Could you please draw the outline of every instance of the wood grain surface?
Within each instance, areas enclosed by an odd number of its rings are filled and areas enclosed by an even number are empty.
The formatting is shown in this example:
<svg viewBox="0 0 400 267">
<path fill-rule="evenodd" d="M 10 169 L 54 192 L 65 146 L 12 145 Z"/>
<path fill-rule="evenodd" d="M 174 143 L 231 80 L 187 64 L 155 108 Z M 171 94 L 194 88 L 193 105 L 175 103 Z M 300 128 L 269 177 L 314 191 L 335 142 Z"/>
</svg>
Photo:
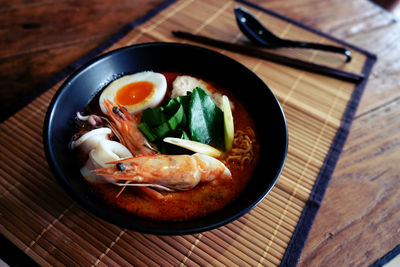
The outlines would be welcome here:
<svg viewBox="0 0 400 267">
<path fill-rule="evenodd" d="M 299 262 L 299 266 L 320 266 L 369 265 L 400 243 L 400 79 L 400 25 L 398 19 L 373 3 L 366 0 L 354 0 L 346 3 L 341 0 L 261 0 L 254 2 L 317 29 L 377 54 L 378 60 L 374 67 L 355 117 L 348 139 L 331 180 L 321 207 L 313 226 Z M 74 1 L 59 0 L 17 1 L 7 1 L 1 0 L 0 6 L 0 111 L 8 110 L 22 97 L 28 94 L 39 85 L 104 41 L 128 22 L 142 16 L 162 2 L 162 0 Z"/>
</svg>

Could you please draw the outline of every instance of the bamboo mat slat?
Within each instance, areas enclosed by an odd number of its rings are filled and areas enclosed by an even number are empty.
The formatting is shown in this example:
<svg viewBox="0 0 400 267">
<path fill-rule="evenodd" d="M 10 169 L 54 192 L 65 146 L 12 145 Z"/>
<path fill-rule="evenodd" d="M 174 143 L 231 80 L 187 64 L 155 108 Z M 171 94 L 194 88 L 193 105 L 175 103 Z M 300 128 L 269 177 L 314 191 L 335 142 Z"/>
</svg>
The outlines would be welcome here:
<svg viewBox="0 0 400 267">
<path fill-rule="evenodd" d="M 57 183 L 50 171 L 45 158 L 42 141 L 42 130 L 45 113 L 52 98 L 63 81 L 57 83 L 0 125 L 0 229 L 1 233 L 40 265 L 93 265 L 98 266 L 123 265 L 202 266 L 206 265 L 253 266 L 262 265 L 273 266 L 289 263 L 288 258 L 298 257 L 301 250 L 293 250 L 295 239 L 306 240 L 304 236 L 293 238 L 301 232 L 310 229 L 312 220 L 305 226 L 303 220 L 310 201 L 318 206 L 344 141 L 342 137 L 348 131 L 352 113 L 356 107 L 365 82 L 358 85 L 226 51 L 209 47 L 244 64 L 266 82 L 281 103 L 286 116 L 289 135 L 289 149 L 285 167 L 276 185 L 267 197 L 254 209 L 234 222 L 214 230 L 194 235 L 174 236 L 158 236 L 138 233 L 118 227 L 89 214 L 74 202 Z M 234 5 L 242 5 L 281 37 L 332 44 L 340 42 L 323 34 L 243 1 L 203 0 L 170 1 L 156 13 L 139 23 L 132 22 L 130 32 L 116 35 L 108 47 L 102 46 L 99 50 L 108 51 L 133 44 L 158 41 L 169 42 L 185 42 L 172 36 L 171 30 L 183 30 L 233 42 L 247 41 L 237 28 L 233 12 Z M 367 73 L 374 60 L 373 55 L 352 46 L 353 60 L 345 65 L 342 58 L 321 52 L 308 50 L 285 49 L 274 52 L 357 73 Z M 75 68 L 85 62 L 86 58 L 75 64 Z"/>
</svg>

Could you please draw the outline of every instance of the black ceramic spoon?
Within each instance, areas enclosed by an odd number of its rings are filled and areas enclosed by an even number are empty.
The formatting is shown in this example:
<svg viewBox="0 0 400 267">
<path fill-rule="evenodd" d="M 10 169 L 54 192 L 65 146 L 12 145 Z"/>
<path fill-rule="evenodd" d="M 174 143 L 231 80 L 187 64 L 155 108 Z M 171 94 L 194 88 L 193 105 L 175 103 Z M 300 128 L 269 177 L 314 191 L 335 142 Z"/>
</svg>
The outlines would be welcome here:
<svg viewBox="0 0 400 267">
<path fill-rule="evenodd" d="M 269 48 L 283 48 L 281 47 L 299 48 L 316 49 L 324 51 L 338 53 L 346 55 L 346 62 L 351 62 L 351 51 L 342 47 L 321 44 L 317 43 L 298 41 L 294 41 L 280 38 L 267 29 L 249 12 L 242 8 L 238 6 L 234 8 L 237 23 L 240 29 L 246 37 L 250 39 L 253 43 Z"/>
</svg>

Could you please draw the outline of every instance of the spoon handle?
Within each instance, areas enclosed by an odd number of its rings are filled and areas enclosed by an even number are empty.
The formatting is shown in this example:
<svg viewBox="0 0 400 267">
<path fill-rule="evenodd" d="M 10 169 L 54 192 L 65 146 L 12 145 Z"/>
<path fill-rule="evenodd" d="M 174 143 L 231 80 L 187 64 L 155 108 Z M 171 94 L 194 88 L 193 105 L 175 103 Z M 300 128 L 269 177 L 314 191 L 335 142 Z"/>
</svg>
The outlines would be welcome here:
<svg viewBox="0 0 400 267">
<path fill-rule="evenodd" d="M 318 43 L 306 42 L 299 41 L 283 40 L 282 38 L 282 41 L 279 46 L 280 47 L 301 48 L 311 49 L 315 49 L 330 52 L 339 53 L 344 54 L 347 58 L 346 57 L 346 62 L 350 62 L 351 60 L 351 51 L 345 48 L 331 45 L 327 45 Z"/>
</svg>

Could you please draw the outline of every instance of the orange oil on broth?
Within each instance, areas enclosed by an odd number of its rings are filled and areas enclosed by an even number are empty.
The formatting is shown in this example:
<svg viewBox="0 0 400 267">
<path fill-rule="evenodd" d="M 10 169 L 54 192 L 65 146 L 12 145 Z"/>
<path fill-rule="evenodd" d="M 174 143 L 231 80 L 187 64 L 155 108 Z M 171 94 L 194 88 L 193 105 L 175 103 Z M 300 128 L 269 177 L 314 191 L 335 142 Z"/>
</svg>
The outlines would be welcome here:
<svg viewBox="0 0 400 267">
<path fill-rule="evenodd" d="M 139 216 L 164 221 L 183 221 L 198 218 L 214 212 L 224 207 L 239 195 L 248 182 L 254 170 L 257 160 L 258 143 L 254 144 L 257 158 L 243 169 L 239 166 L 232 163 L 226 165 L 230 170 L 232 174 L 232 179 L 226 180 L 219 179 L 208 183 L 201 183 L 191 190 L 182 192 L 161 192 L 164 196 L 162 200 L 152 199 L 147 196 L 143 195 L 133 187 L 128 187 L 117 197 L 121 187 L 110 184 L 92 184 L 94 190 L 105 200 L 112 205 Z M 228 91 L 215 84 L 208 82 L 209 85 L 227 96 L 233 102 L 235 107 L 233 113 L 235 130 L 245 130 L 248 126 L 255 130 L 252 119 L 241 103 Z M 180 74 L 172 72 L 163 73 L 167 79 L 168 91 L 170 95 L 172 81 Z"/>
</svg>

